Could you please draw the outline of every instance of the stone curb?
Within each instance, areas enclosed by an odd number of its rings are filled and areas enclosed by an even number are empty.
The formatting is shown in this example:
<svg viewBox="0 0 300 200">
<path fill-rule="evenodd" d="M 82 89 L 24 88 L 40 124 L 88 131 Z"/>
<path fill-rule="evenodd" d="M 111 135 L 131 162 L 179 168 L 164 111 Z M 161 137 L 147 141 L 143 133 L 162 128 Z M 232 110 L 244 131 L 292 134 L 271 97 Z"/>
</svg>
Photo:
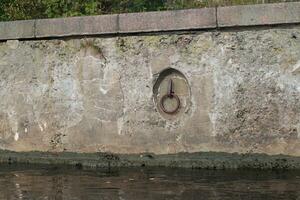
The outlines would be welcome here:
<svg viewBox="0 0 300 200">
<path fill-rule="evenodd" d="M 172 31 L 193 30 L 210 29 L 228 27 L 251 26 L 286 24 L 293 24 L 300 23 L 300 2 L 293 2 L 289 3 L 266 4 L 254 5 L 250 5 L 210 8 L 195 9 L 171 11 L 136 13 L 79 17 L 51 19 L 43 19 L 7 22 L 0 22 L 0 40 L 23 39 L 48 38 L 56 37 L 79 36 L 84 36 L 114 34 L 157 32 Z"/>
</svg>

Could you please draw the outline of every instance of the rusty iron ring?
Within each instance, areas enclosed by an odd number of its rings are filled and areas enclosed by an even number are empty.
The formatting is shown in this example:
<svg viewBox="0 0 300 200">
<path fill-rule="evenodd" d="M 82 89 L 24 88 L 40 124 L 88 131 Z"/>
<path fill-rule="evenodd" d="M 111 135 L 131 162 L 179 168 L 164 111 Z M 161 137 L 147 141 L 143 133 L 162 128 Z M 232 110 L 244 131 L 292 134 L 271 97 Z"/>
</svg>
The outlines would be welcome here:
<svg viewBox="0 0 300 200">
<path fill-rule="evenodd" d="M 177 113 L 180 107 L 181 103 L 179 98 L 176 94 L 172 93 L 174 94 L 169 95 L 171 94 L 167 94 L 162 97 L 160 101 L 160 106 L 163 112 L 167 113 L 165 114 L 169 114 L 171 115 Z M 176 102 L 177 100 L 177 105 L 175 109 L 170 111 L 165 108 L 164 103 L 167 98 L 171 98 L 169 99 L 175 98 Z"/>
</svg>

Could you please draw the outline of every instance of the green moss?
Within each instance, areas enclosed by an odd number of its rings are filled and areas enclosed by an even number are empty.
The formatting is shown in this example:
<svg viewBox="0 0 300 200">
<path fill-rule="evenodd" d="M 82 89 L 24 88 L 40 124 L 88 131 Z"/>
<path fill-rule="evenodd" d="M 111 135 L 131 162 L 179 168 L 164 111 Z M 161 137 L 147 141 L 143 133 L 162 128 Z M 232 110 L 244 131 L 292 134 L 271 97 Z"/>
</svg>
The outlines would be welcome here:
<svg viewBox="0 0 300 200">
<path fill-rule="evenodd" d="M 20 153 L 8 151 L 0 151 L 0 163 L 8 163 L 12 165 L 19 164 L 35 164 L 58 165 L 81 166 L 86 168 L 135 167 L 162 167 L 183 168 L 206 169 L 240 169 L 279 170 L 285 170 L 300 169 L 300 158 L 298 157 L 279 155 L 272 156 L 264 154 L 245 154 L 213 152 L 184 153 L 163 155 L 147 154 L 129 154 L 95 153 L 75 153 L 67 152 L 61 153 L 39 152 L 26 152 Z"/>
</svg>

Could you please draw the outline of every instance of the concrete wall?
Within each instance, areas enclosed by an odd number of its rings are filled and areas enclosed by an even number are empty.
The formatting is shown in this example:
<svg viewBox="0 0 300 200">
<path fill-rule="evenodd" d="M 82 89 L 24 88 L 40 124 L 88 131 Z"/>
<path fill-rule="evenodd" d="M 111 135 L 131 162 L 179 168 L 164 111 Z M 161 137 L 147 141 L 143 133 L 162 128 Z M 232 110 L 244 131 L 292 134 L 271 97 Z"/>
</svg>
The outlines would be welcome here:
<svg viewBox="0 0 300 200">
<path fill-rule="evenodd" d="M 226 152 L 283 154 L 300 156 L 300 3 L 245 6 L 135 14 L 10 22 L 0 23 L 0 109 L 0 149 L 19 151 L 59 151 L 133 153 L 150 152 L 160 154 L 185 152 L 220 151 Z M 175 93 L 180 98 L 180 109 L 174 114 L 165 114 L 159 102 L 167 92 L 172 78 Z M 175 98 L 168 98 L 165 103 L 167 108 L 171 110 L 176 106 Z M 139 34 L 142 32 L 154 32 L 150 34 Z"/>
</svg>

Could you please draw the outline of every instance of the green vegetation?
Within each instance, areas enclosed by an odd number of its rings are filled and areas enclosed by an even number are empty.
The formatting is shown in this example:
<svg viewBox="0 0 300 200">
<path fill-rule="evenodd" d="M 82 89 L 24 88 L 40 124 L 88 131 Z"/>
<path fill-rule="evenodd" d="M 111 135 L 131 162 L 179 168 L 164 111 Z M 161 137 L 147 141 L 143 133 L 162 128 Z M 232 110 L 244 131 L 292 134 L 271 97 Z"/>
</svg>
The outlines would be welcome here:
<svg viewBox="0 0 300 200">
<path fill-rule="evenodd" d="M 276 2 L 299 1 L 299 0 L 0 0 L 0 21 L 43 18 L 67 17 L 71 16 L 94 15 L 117 13 L 132 12 L 154 11 L 161 10 L 168 10 L 192 8 L 233 5 L 244 4 L 271 3 Z"/>
</svg>

